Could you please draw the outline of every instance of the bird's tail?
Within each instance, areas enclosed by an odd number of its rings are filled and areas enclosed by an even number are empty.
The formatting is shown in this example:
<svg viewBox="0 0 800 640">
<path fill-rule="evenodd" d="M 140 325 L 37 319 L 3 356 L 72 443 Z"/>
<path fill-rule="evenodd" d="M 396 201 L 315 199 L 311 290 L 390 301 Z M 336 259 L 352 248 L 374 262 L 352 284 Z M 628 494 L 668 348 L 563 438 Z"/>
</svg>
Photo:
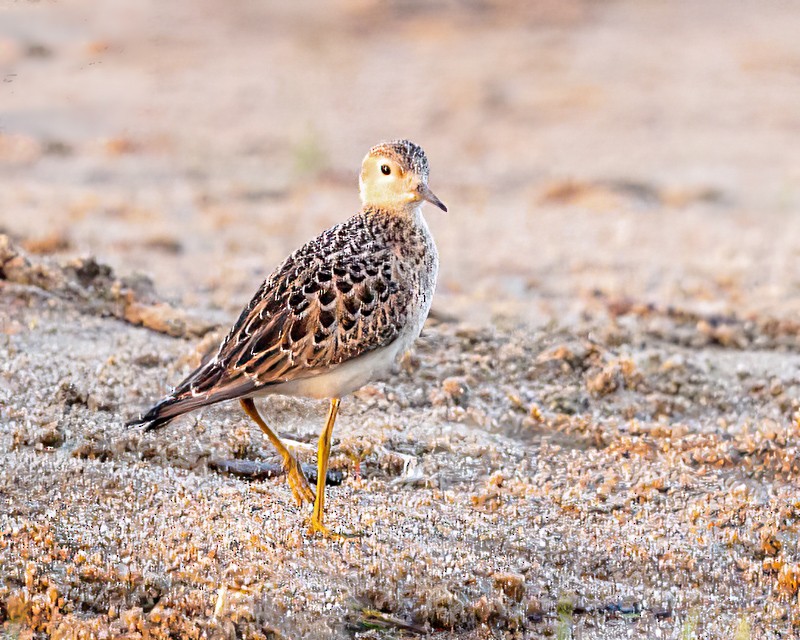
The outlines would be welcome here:
<svg viewBox="0 0 800 640">
<path fill-rule="evenodd" d="M 201 366 L 187 378 L 169 395 L 163 398 L 143 415 L 128 422 L 125 426 L 145 425 L 145 431 L 156 430 L 168 424 L 171 420 L 196 409 L 230 399 L 245 397 L 254 390 L 255 384 L 252 380 L 242 375 L 232 378 L 226 377 L 224 368 L 213 362 Z"/>
<path fill-rule="evenodd" d="M 175 418 L 202 406 L 214 403 L 216 401 L 207 397 L 182 394 L 181 396 L 169 395 L 162 399 L 144 414 L 126 423 L 127 427 L 145 425 L 144 431 L 152 431 L 165 426 Z"/>
</svg>

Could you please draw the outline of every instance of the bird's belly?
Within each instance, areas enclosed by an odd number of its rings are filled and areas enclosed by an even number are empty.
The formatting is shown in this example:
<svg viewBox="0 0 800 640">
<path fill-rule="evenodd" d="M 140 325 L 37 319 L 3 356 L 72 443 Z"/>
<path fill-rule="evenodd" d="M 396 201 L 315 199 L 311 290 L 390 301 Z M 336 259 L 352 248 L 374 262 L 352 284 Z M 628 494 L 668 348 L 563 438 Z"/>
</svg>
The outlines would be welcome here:
<svg viewBox="0 0 800 640">
<path fill-rule="evenodd" d="M 319 399 L 341 397 L 349 394 L 390 370 L 398 354 L 407 349 L 413 341 L 400 337 L 386 347 L 373 351 L 341 364 L 324 373 L 309 377 L 265 387 L 258 395 L 269 395 L 274 394 L 306 397 Z"/>
</svg>

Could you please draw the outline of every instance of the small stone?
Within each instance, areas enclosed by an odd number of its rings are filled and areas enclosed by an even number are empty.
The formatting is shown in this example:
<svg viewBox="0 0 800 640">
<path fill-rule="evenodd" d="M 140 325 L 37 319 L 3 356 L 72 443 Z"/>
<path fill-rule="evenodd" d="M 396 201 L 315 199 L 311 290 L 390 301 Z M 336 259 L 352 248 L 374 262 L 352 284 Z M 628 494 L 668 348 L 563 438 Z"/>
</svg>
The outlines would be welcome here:
<svg viewBox="0 0 800 640">
<path fill-rule="evenodd" d="M 136 631 L 138 625 L 142 619 L 143 611 L 142 607 L 135 607 L 124 611 L 120 613 L 120 618 L 124 625 L 126 625 L 129 631 Z"/>
<path fill-rule="evenodd" d="M 495 589 L 499 589 L 507 596 L 511 599 L 517 602 L 521 601 L 525 592 L 525 579 L 524 575 L 518 573 L 504 572 L 497 572 L 492 577 Z"/>
</svg>

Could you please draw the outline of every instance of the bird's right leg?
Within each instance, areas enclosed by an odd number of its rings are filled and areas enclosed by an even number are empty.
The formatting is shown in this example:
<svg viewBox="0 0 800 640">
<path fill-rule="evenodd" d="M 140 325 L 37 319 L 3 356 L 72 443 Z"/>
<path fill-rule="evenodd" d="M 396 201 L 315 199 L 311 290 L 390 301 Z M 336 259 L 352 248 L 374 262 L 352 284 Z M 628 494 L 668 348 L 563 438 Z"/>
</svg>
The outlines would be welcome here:
<svg viewBox="0 0 800 640">
<path fill-rule="evenodd" d="M 297 503 L 301 505 L 305 502 L 314 502 L 315 495 L 300 466 L 293 454 L 282 442 L 278 436 L 270 429 L 260 416 L 252 398 L 240 399 L 241 405 L 247 415 L 261 428 L 283 459 L 283 463 L 287 474 L 287 480 Z"/>
</svg>

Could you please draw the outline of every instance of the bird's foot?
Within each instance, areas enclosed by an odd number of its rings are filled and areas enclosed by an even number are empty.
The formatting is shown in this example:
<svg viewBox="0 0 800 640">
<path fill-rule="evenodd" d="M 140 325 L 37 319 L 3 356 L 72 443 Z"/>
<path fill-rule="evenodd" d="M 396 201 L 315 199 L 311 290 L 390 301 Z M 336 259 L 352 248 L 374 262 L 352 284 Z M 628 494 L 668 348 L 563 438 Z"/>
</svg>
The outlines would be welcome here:
<svg viewBox="0 0 800 640">
<path fill-rule="evenodd" d="M 340 541 L 351 540 L 362 537 L 364 534 L 357 532 L 345 532 L 341 533 L 332 531 L 322 523 L 322 521 L 312 516 L 312 517 L 309 523 L 308 534 L 312 536 L 318 534 L 325 538 Z"/>
<path fill-rule="evenodd" d="M 305 502 L 312 503 L 315 501 L 315 494 L 304 474 L 300 466 L 294 458 L 292 458 L 286 462 L 287 480 L 294 497 L 299 506 Z"/>
</svg>

